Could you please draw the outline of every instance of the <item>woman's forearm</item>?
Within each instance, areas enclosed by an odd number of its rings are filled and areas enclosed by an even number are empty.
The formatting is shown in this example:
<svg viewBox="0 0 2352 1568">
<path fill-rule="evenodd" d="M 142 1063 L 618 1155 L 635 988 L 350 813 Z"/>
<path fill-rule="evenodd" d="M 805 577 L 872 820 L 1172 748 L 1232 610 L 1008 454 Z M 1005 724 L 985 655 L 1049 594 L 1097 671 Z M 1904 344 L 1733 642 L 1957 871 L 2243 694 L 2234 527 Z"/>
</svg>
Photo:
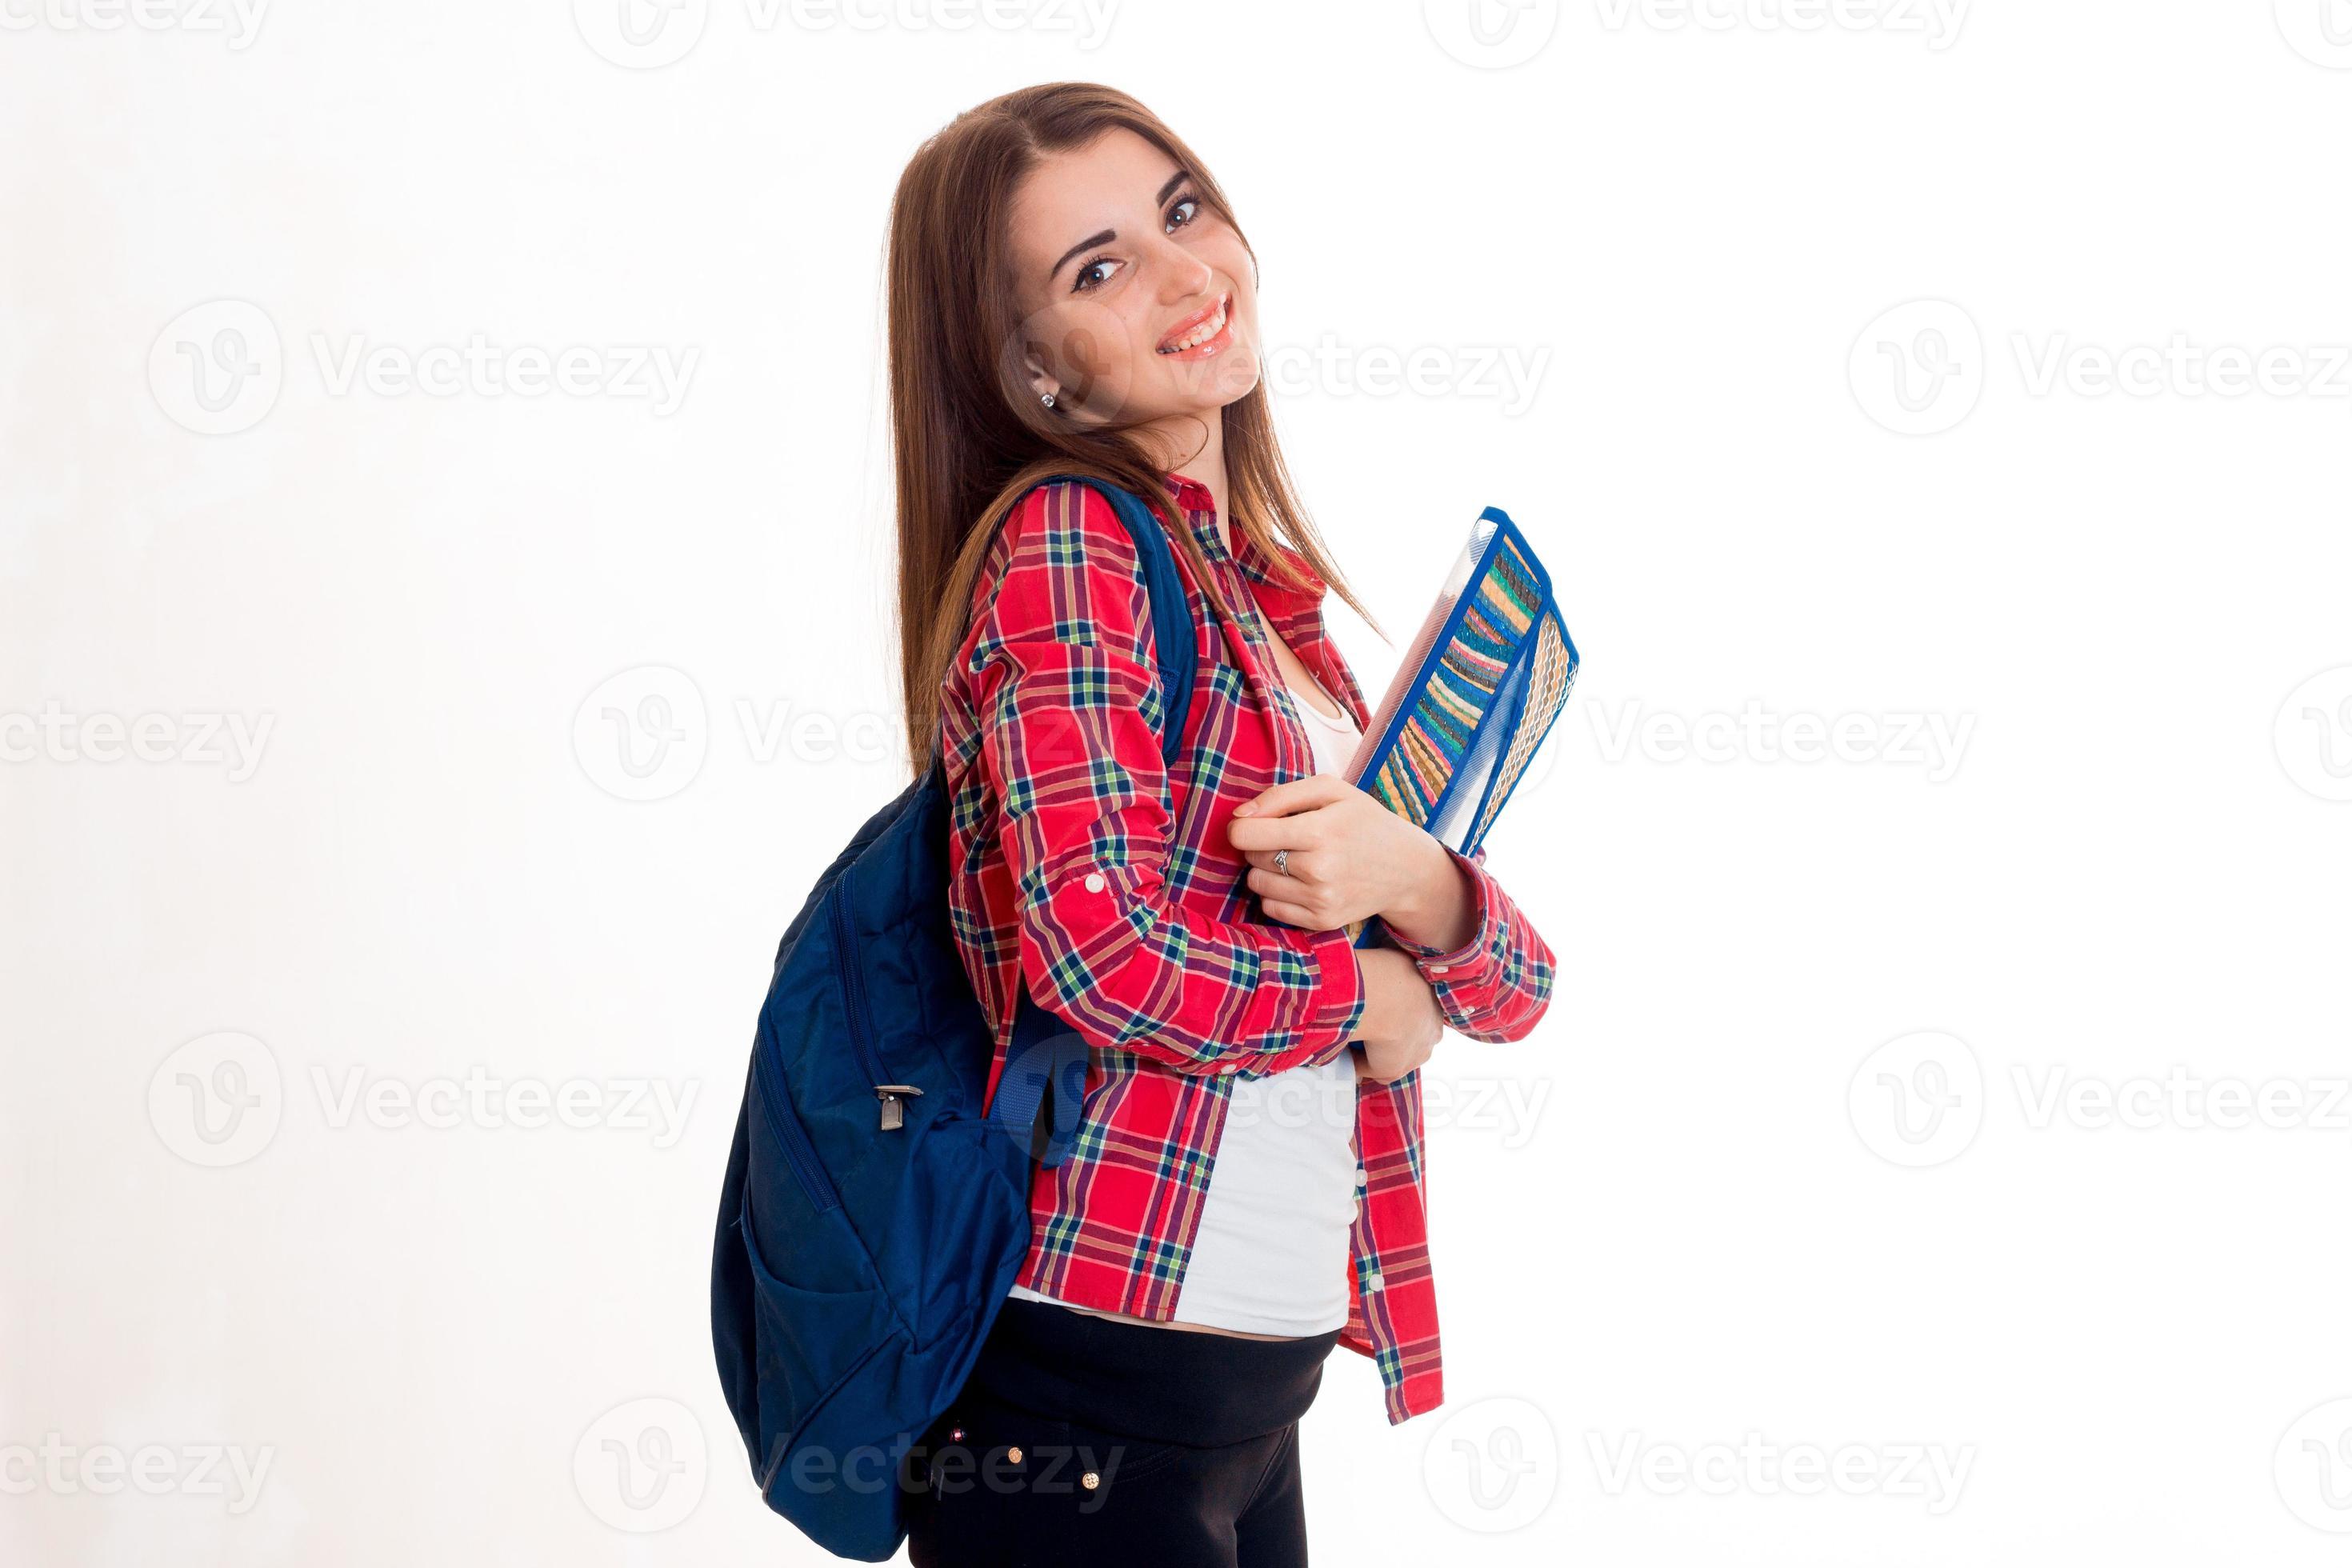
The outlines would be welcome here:
<svg viewBox="0 0 2352 1568">
<path fill-rule="evenodd" d="M 1391 933 L 1440 951 L 1452 951 L 1467 942 L 1476 931 L 1477 896 L 1469 877 L 1440 840 L 1423 831 L 1420 837 L 1427 854 L 1409 897 L 1379 911 Z"/>
</svg>

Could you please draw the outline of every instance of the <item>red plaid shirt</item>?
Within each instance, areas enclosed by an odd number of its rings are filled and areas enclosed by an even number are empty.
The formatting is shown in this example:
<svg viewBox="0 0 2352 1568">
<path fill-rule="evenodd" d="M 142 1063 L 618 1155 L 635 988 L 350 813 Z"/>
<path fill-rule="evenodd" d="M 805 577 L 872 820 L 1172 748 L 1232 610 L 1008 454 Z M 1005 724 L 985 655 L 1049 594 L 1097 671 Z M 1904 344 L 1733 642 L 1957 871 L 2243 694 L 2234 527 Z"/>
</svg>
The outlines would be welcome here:
<svg viewBox="0 0 2352 1568">
<path fill-rule="evenodd" d="M 1002 527 L 976 581 L 971 624 L 942 689 L 941 741 L 953 805 L 950 897 L 961 960 L 997 1032 L 989 1093 L 1004 1068 L 1017 983 L 1087 1040 L 1090 1058 L 1077 1141 L 1065 1163 L 1039 1172 L 1032 1194 L 1034 1240 L 1017 1283 L 1076 1304 L 1166 1321 L 1173 1317 L 1235 1076 L 1334 1060 L 1356 1032 L 1365 1003 L 1360 972 L 1345 932 L 1305 931 L 1265 917 L 1225 830 L 1234 806 L 1269 787 L 1315 772 L 1311 742 L 1267 642 L 1269 626 L 1364 727 L 1370 716 L 1355 679 L 1322 625 L 1323 584 L 1288 550 L 1314 591 L 1289 590 L 1244 534 L 1227 550 L 1207 489 L 1178 475 L 1167 484 L 1231 605 L 1255 604 L 1265 618 L 1210 625 L 1212 608 L 1179 551 L 1198 641 L 1195 687 L 1174 774 L 1164 768 L 1155 727 L 1163 713 L 1146 587 L 1132 539 L 1097 492 L 1067 481 L 1033 489 Z M 1385 1085 L 1360 1080 L 1355 1136 L 1364 1181 L 1350 1237 L 1349 1315 L 1339 1342 L 1377 1361 L 1391 1425 L 1443 1401 L 1436 1303 L 1426 1238 L 1419 1074 Z M 1455 858 L 1476 888 L 1475 934 L 1451 953 L 1404 941 L 1452 1029 L 1484 1041 L 1521 1039 L 1546 1011 L 1554 955 L 1489 872 L 1481 849 Z"/>
</svg>

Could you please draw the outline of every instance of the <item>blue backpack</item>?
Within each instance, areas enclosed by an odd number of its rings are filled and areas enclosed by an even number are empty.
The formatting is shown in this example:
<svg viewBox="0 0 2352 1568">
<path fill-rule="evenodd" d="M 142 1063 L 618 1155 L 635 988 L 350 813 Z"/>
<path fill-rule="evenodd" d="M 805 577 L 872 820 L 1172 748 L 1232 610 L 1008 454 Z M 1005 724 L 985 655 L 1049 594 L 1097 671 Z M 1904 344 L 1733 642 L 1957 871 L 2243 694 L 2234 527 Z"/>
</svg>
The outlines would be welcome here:
<svg viewBox="0 0 2352 1568">
<path fill-rule="evenodd" d="M 757 1033 L 719 1203 L 712 1273 L 712 1334 L 720 1380 L 766 1502 L 833 1554 L 877 1563 L 893 1557 L 907 1531 L 900 1465 L 921 1434 L 957 1397 L 1031 1245 L 1029 1193 L 1034 1166 L 1060 1163 L 1075 1137 L 1087 1063 L 1084 1039 L 1020 990 L 1012 1047 L 992 1102 L 986 1096 L 993 1037 L 959 959 L 946 896 L 950 814 L 943 761 L 935 749 L 929 772 L 868 820 L 820 879 L 782 939 Z M 1189 706 L 1195 661 L 1194 624 L 1169 543 L 1157 519 L 1133 493 L 1087 479 L 1108 499 L 1135 541 L 1147 578 L 1165 709 L 1161 754 L 1172 766 Z"/>
</svg>

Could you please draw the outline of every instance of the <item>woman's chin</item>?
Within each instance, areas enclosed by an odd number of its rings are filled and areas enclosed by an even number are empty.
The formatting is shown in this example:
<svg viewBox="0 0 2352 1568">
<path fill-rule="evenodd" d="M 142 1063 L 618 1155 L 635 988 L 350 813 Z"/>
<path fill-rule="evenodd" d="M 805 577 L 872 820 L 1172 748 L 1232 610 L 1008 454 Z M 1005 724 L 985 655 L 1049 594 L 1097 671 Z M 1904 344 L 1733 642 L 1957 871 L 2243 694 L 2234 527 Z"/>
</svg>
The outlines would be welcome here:
<svg viewBox="0 0 2352 1568">
<path fill-rule="evenodd" d="M 1164 402 L 1170 414 L 1204 415 L 1220 409 L 1247 395 L 1260 382 L 1260 367 L 1255 353 L 1237 352 L 1170 366 L 1173 372 Z"/>
</svg>

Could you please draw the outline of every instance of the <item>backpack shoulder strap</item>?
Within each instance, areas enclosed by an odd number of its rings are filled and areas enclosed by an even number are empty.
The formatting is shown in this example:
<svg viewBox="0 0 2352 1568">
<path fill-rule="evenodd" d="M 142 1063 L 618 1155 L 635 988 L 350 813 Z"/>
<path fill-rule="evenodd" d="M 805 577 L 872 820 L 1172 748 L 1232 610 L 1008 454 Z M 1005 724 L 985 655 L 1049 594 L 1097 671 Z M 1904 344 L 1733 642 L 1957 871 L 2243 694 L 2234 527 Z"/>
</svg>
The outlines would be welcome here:
<svg viewBox="0 0 2352 1568">
<path fill-rule="evenodd" d="M 1163 763 L 1171 767 L 1181 746 L 1191 701 L 1197 660 L 1194 621 L 1184 584 L 1162 525 L 1148 505 L 1130 491 L 1086 476 L 1061 475 L 1042 482 L 1078 482 L 1087 484 L 1108 500 L 1136 544 L 1150 601 L 1155 648 L 1162 690 L 1164 720 L 1160 734 Z"/>
<path fill-rule="evenodd" d="M 1044 1166 L 1058 1166 L 1074 1146 L 1089 1058 L 1084 1040 L 1027 994 L 1025 984 L 1016 984 L 1013 1036 L 1004 1071 L 996 1083 L 984 1113 Z M 1164 697 L 1160 736 L 1163 763 L 1171 768 L 1181 744 L 1197 664 L 1194 622 L 1183 582 L 1164 530 L 1145 501 L 1129 491 L 1085 476 L 1062 474 L 1040 482 L 1084 482 L 1107 499 L 1135 542 L 1150 602 L 1156 659 Z"/>
</svg>

